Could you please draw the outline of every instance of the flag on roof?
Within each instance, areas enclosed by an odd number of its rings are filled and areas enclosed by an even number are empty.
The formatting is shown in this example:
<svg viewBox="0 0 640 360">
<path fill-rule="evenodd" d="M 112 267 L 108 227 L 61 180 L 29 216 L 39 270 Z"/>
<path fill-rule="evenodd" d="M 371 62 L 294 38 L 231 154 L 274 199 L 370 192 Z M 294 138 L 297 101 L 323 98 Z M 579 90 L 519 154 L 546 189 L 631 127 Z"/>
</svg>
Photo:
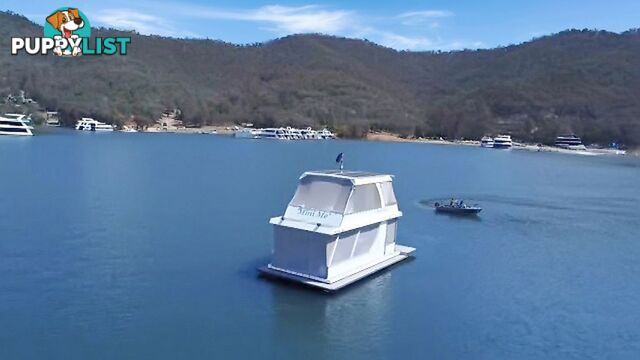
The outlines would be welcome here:
<svg viewBox="0 0 640 360">
<path fill-rule="evenodd" d="M 342 172 L 343 168 L 344 159 L 344 155 L 341 151 L 336 158 L 336 163 L 340 164 L 339 165 L 339 168 Z"/>
</svg>

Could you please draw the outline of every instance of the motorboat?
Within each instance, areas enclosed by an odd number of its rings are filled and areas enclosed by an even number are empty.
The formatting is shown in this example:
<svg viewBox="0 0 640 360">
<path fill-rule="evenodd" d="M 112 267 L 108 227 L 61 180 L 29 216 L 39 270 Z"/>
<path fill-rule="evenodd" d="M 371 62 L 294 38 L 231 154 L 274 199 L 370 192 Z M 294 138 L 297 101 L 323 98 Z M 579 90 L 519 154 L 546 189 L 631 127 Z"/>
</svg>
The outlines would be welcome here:
<svg viewBox="0 0 640 360">
<path fill-rule="evenodd" d="M 6 113 L 0 117 L 0 135 L 32 136 L 33 136 L 33 127 L 29 125 L 30 121 L 25 114 Z"/>
<path fill-rule="evenodd" d="M 402 214 L 399 210 L 394 192 L 391 175 L 339 170 L 307 171 L 300 176 L 297 189 L 286 209 L 284 215 L 271 218 L 270 223 L 274 226 L 272 259 L 269 264 L 259 269 L 263 274 L 300 283 L 327 291 L 337 290 L 391 265 L 408 258 L 416 249 L 396 244 L 397 224 Z"/>
<path fill-rule="evenodd" d="M 437 201 L 434 205 L 435 211 L 439 213 L 444 213 L 458 215 L 475 215 L 479 213 L 482 209 L 477 204 L 473 205 L 468 205 L 462 200 L 452 200 L 447 204 L 441 204 Z"/>
<path fill-rule="evenodd" d="M 76 130 L 86 131 L 103 132 L 110 131 L 114 131 L 114 127 L 112 125 L 97 121 L 92 118 L 84 117 L 80 119 L 82 120 L 78 120 L 75 127 Z"/>
</svg>

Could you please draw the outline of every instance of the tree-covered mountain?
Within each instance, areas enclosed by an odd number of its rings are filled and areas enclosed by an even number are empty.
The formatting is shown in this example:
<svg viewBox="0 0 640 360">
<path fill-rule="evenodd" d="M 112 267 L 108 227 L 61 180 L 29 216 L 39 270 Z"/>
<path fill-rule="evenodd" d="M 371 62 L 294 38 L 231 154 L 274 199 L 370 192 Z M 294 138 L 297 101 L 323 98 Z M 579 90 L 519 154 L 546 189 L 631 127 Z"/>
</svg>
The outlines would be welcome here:
<svg viewBox="0 0 640 360">
<path fill-rule="evenodd" d="M 370 129 L 384 129 L 407 135 L 477 138 L 485 134 L 507 132 L 524 141 L 549 142 L 560 133 L 577 133 L 589 142 L 640 144 L 640 32 L 632 30 L 619 34 L 604 31 L 570 30 L 517 45 L 487 50 L 446 52 L 399 52 L 367 41 L 316 35 L 294 35 L 261 44 L 242 46 L 211 40 L 176 39 L 103 29 L 93 29 L 92 36 L 129 36 L 133 39 L 127 56 L 85 56 L 78 58 L 59 58 L 53 55 L 45 56 L 10 55 L 10 37 L 41 36 L 43 28 L 18 15 L 0 11 L 0 94 L 14 93 L 22 89 L 44 106 L 61 111 L 65 123 L 73 123 L 80 115 L 90 115 L 109 122 L 123 122 L 133 117 L 140 122 L 152 122 L 164 109 L 181 108 L 185 122 L 195 124 L 222 124 L 250 122 L 260 125 L 330 126 L 347 135 L 358 136 Z"/>
</svg>

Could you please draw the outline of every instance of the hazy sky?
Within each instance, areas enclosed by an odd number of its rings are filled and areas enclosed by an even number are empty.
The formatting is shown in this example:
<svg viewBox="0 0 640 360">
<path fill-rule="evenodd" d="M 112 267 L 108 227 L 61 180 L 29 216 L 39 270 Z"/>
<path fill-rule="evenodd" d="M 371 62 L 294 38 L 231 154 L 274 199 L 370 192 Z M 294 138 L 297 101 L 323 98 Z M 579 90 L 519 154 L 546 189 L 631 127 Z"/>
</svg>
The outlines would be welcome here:
<svg viewBox="0 0 640 360">
<path fill-rule="evenodd" d="M 417 50 L 446 50 L 466 48 L 483 48 L 522 42 L 535 37 L 571 28 L 595 28 L 619 32 L 640 26 L 640 0 L 612 0 L 606 1 L 584 0 L 549 0 L 519 1 L 515 0 L 405 1 L 344 0 L 340 1 L 254 1 L 215 1 L 193 0 L 184 2 L 161 0 L 127 1 L 123 0 L 107 1 L 90 0 L 51 5 L 52 1 L 12 1 L 0 0 L 0 9 L 20 13 L 38 23 L 44 23 L 44 18 L 58 6 L 75 6 L 86 14 L 92 24 L 123 29 L 134 29 L 144 34 L 218 39 L 235 43 L 259 42 L 294 33 L 320 33 L 357 38 L 365 38 L 380 44 L 398 49 Z"/>
</svg>

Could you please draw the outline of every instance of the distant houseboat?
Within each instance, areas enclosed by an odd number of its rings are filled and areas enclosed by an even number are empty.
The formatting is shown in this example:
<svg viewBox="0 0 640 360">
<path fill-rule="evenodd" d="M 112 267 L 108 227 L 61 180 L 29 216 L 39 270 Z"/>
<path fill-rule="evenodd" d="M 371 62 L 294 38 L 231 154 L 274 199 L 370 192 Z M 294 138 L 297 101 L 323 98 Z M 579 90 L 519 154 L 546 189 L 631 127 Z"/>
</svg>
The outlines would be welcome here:
<svg viewBox="0 0 640 360">
<path fill-rule="evenodd" d="M 488 148 L 493 148 L 494 146 L 494 139 L 490 137 L 486 136 L 481 139 L 481 147 Z"/>
<path fill-rule="evenodd" d="M 26 115 L 20 114 L 5 114 L 2 116 L 0 116 L 0 135 L 10 135 L 31 136 L 33 135 L 32 131 L 33 127 L 29 125 L 30 120 L 26 119 Z"/>
<path fill-rule="evenodd" d="M 112 125 L 97 121 L 91 118 L 83 117 L 82 119 L 77 121 L 75 129 L 77 130 L 86 131 L 104 132 L 105 131 L 115 131 Z"/>
<path fill-rule="evenodd" d="M 59 116 L 58 112 L 51 111 L 47 111 L 46 114 L 46 125 L 49 126 L 58 127 L 61 125 L 59 120 Z"/>
<path fill-rule="evenodd" d="M 498 135 L 493 139 L 494 141 L 493 148 L 500 149 L 510 149 L 512 146 L 512 140 L 510 135 Z"/>
<path fill-rule="evenodd" d="M 555 146 L 568 149 L 575 150 L 582 150 L 586 149 L 581 140 L 578 136 L 574 135 L 564 135 L 562 136 L 558 136 L 555 141 Z"/>
<path fill-rule="evenodd" d="M 300 129 L 290 127 L 270 128 L 255 128 L 248 126 L 241 128 L 236 128 L 234 135 L 236 138 L 261 139 L 290 140 L 310 140 L 331 139 L 335 139 L 335 135 L 327 129 L 317 131 L 310 128 Z"/>
<path fill-rule="evenodd" d="M 246 127 L 244 128 L 238 129 L 234 132 L 234 136 L 237 138 L 253 139 L 257 139 L 260 138 L 261 130 L 252 128 L 250 127 Z"/>
</svg>

